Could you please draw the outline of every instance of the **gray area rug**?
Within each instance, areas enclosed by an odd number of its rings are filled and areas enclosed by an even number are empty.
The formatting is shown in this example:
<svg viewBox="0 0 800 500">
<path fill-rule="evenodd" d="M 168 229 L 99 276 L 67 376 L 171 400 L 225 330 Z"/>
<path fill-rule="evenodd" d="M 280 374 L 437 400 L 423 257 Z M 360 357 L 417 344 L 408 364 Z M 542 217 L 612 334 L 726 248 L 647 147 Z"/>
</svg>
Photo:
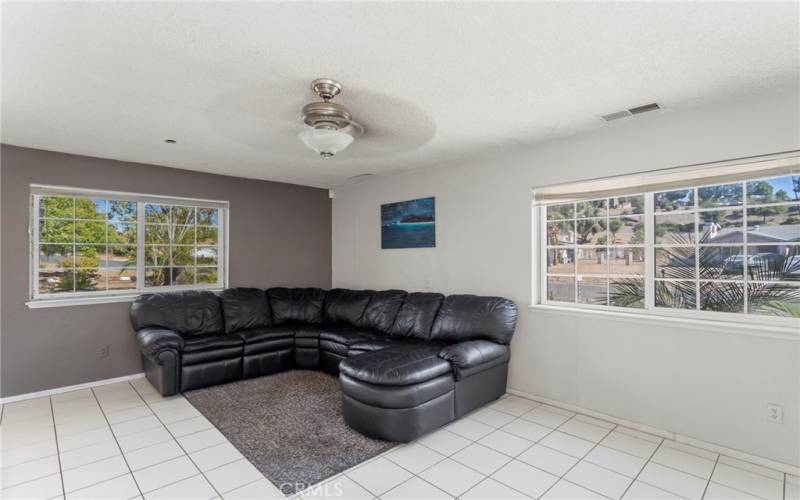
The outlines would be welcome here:
<svg viewBox="0 0 800 500">
<path fill-rule="evenodd" d="M 292 494 L 373 457 L 394 446 L 394 443 L 368 438 L 349 428 L 342 417 L 339 383 L 337 378 L 317 371 L 295 370 L 187 392 L 183 395 L 227 437 L 234 446 L 285 494 Z"/>
</svg>

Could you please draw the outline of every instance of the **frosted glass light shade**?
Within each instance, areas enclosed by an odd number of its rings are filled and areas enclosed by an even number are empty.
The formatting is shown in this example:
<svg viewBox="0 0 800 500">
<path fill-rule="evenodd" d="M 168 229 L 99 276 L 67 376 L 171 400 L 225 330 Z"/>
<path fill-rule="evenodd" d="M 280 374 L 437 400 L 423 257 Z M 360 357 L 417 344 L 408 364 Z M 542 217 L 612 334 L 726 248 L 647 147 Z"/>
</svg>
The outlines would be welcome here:
<svg viewBox="0 0 800 500">
<path fill-rule="evenodd" d="M 315 151 L 323 157 L 331 157 L 348 147 L 354 140 L 351 135 L 338 130 L 322 129 L 317 129 L 309 127 L 298 134 L 299 139 L 309 148 Z"/>
</svg>

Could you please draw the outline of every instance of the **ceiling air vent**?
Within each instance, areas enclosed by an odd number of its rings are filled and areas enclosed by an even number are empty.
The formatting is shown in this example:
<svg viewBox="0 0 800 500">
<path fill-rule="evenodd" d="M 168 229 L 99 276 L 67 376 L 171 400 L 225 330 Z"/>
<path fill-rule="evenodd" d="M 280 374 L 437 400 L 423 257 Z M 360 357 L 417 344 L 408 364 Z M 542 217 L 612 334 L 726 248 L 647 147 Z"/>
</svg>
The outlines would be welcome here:
<svg viewBox="0 0 800 500">
<path fill-rule="evenodd" d="M 602 119 L 608 122 L 630 116 L 632 116 L 628 110 L 619 111 L 601 116 Z"/>
<path fill-rule="evenodd" d="M 661 109 L 658 103 L 653 102 L 648 104 L 628 109 L 628 113 L 629 112 L 634 115 L 644 113 Z"/>
<path fill-rule="evenodd" d="M 609 122 L 620 119 L 656 110 L 662 109 L 658 103 L 653 102 L 648 104 L 643 105 L 603 115 L 601 117 L 604 121 Z"/>
</svg>

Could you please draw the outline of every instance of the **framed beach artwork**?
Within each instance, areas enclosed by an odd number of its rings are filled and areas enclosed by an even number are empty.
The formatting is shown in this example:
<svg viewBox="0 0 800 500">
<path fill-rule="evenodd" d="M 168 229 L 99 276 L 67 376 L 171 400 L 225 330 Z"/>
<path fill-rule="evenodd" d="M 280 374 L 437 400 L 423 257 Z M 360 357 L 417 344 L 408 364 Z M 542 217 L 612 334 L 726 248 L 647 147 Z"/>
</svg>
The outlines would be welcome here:
<svg viewBox="0 0 800 500">
<path fill-rule="evenodd" d="M 430 248 L 436 246 L 435 235 L 435 197 L 424 198 L 381 205 L 381 249 L 412 248 Z"/>
</svg>

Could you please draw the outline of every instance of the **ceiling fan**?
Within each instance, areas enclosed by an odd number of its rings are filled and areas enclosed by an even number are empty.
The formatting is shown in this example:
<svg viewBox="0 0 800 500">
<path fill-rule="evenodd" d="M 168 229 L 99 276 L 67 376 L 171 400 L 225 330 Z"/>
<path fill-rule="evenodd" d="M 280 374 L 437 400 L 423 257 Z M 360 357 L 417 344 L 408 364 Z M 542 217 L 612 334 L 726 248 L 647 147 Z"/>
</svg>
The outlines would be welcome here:
<svg viewBox="0 0 800 500">
<path fill-rule="evenodd" d="M 306 104 L 302 110 L 302 118 L 306 126 L 298 135 L 299 139 L 309 148 L 315 151 L 323 158 L 329 158 L 342 151 L 352 144 L 355 138 L 364 133 L 364 127 L 354 120 L 350 112 L 343 106 L 331 101 L 342 91 L 343 87 L 341 83 L 332 79 L 317 79 L 311 82 L 311 89 L 323 100 Z"/>
</svg>

